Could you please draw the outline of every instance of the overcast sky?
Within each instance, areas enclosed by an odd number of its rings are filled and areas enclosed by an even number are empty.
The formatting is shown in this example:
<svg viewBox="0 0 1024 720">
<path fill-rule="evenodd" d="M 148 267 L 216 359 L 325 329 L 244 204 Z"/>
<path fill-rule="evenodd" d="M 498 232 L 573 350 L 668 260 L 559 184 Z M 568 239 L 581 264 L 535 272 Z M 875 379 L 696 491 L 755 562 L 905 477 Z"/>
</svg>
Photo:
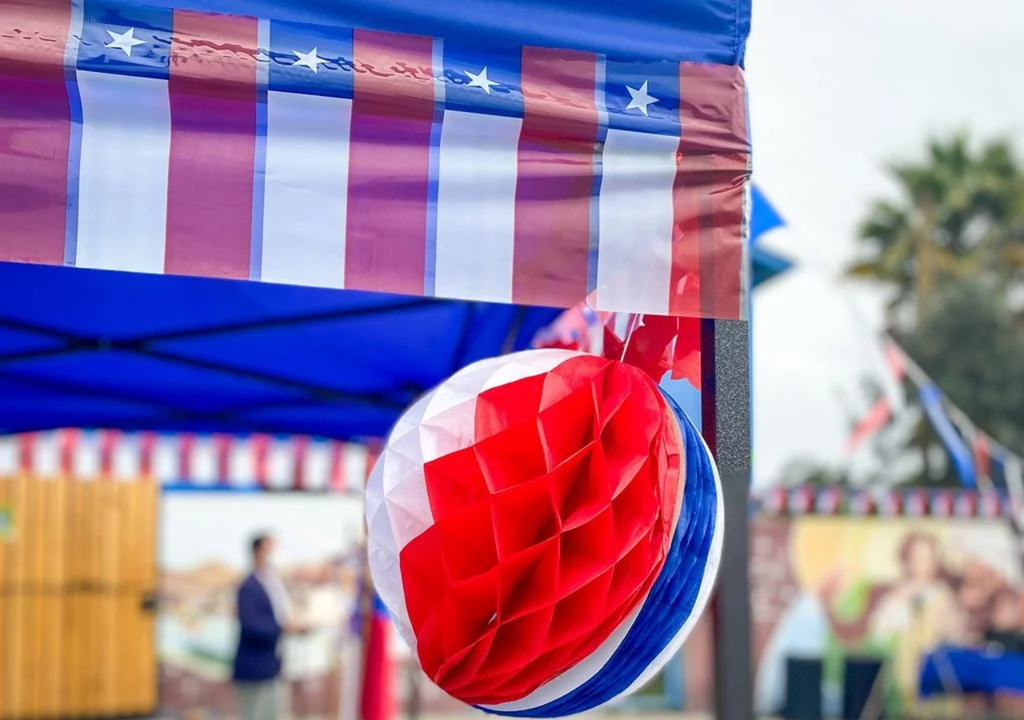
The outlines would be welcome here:
<svg viewBox="0 0 1024 720">
<path fill-rule="evenodd" d="M 754 311 L 755 355 L 755 485 L 772 482 L 788 460 L 801 456 L 839 463 L 847 430 L 841 396 L 856 400 L 858 376 L 879 369 L 881 360 L 874 338 L 882 315 L 876 295 L 837 284 L 840 267 L 854 254 L 853 230 L 869 199 L 892 190 L 881 168 L 885 159 L 918 156 L 927 135 L 968 127 L 981 136 L 1008 132 L 1024 152 L 1024 86 L 1021 81 L 1021 46 L 1024 42 L 1024 0 L 860 0 L 854 4 L 837 0 L 756 0 L 747 60 L 756 180 L 791 225 L 768 240 L 772 247 L 790 255 L 802 269 L 757 292 Z"/>
</svg>

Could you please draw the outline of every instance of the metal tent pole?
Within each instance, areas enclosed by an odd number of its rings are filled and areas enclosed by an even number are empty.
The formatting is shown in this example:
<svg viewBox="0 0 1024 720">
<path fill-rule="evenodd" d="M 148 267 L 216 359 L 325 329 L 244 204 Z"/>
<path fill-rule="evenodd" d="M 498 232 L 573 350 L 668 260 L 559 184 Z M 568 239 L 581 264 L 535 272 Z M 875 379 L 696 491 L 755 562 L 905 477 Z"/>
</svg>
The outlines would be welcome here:
<svg viewBox="0 0 1024 720">
<path fill-rule="evenodd" d="M 748 568 L 749 560 L 748 495 L 751 477 L 750 326 L 746 321 L 704 320 L 701 327 L 702 375 L 702 423 L 704 437 L 716 459 L 722 482 L 725 523 L 725 539 L 719 578 L 713 605 L 715 672 L 715 709 L 718 720 L 753 720 L 753 686 L 752 635 Z"/>
</svg>

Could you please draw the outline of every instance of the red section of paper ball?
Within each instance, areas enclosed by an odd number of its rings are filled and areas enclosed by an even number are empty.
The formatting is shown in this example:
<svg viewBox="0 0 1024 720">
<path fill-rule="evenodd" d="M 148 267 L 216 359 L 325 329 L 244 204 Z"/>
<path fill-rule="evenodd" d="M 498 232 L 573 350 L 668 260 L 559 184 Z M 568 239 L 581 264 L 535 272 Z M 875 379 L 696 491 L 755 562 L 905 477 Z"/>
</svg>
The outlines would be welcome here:
<svg viewBox="0 0 1024 720">
<path fill-rule="evenodd" d="M 654 383 L 636 368 L 592 356 L 577 356 L 546 373 L 483 391 L 475 400 L 475 445 L 426 463 L 424 473 L 434 524 L 400 551 L 400 564 L 405 597 L 422 667 L 442 689 L 470 704 L 498 704 L 522 697 L 592 653 L 643 599 L 661 568 L 671 537 L 681 495 L 681 448 L 678 429 Z"/>
</svg>

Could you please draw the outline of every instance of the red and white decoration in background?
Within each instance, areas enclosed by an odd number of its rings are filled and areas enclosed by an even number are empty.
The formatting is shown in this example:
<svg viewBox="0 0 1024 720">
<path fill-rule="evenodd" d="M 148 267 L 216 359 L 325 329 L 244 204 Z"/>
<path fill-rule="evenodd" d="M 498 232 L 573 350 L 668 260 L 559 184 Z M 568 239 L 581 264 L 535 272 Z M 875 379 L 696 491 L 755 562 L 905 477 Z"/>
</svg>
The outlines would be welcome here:
<svg viewBox="0 0 1024 720">
<path fill-rule="evenodd" d="M 43 477 L 66 475 L 84 480 L 99 479 L 132 480 L 149 476 L 163 485 L 238 488 L 260 488 L 282 491 L 314 491 L 362 493 L 374 453 L 362 445 L 298 436 L 276 437 L 265 435 L 248 436 L 135 433 L 106 430 L 94 431 L 63 429 L 53 431 L 0 436 L 0 478 L 30 473 Z"/>
</svg>

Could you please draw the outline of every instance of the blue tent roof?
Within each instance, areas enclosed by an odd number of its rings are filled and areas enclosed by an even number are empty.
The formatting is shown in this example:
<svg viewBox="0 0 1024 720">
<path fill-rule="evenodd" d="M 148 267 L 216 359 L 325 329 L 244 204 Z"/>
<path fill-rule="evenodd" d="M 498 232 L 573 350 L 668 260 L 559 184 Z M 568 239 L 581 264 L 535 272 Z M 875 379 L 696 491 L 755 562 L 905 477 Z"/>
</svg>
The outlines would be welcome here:
<svg viewBox="0 0 1024 720">
<path fill-rule="evenodd" d="M 142 275 L 0 263 L 0 426 L 1 433 L 67 426 L 192 431 L 298 433 L 343 438 L 383 434 L 413 398 L 468 362 L 527 347 L 534 333 L 558 314 L 559 310 L 424 299 L 222 280 Z"/>
<path fill-rule="evenodd" d="M 0 434 L 58 427 L 98 427 L 176 431 L 297 433 L 342 438 L 382 435 L 414 398 L 469 362 L 528 347 L 535 332 L 555 318 L 560 310 L 461 302 L 200 278 L 143 275 L 31 265 L 0 264 Z M 754 285 L 789 269 L 789 262 L 758 246 L 760 235 L 783 222 L 755 189 L 751 234 Z"/>
</svg>

